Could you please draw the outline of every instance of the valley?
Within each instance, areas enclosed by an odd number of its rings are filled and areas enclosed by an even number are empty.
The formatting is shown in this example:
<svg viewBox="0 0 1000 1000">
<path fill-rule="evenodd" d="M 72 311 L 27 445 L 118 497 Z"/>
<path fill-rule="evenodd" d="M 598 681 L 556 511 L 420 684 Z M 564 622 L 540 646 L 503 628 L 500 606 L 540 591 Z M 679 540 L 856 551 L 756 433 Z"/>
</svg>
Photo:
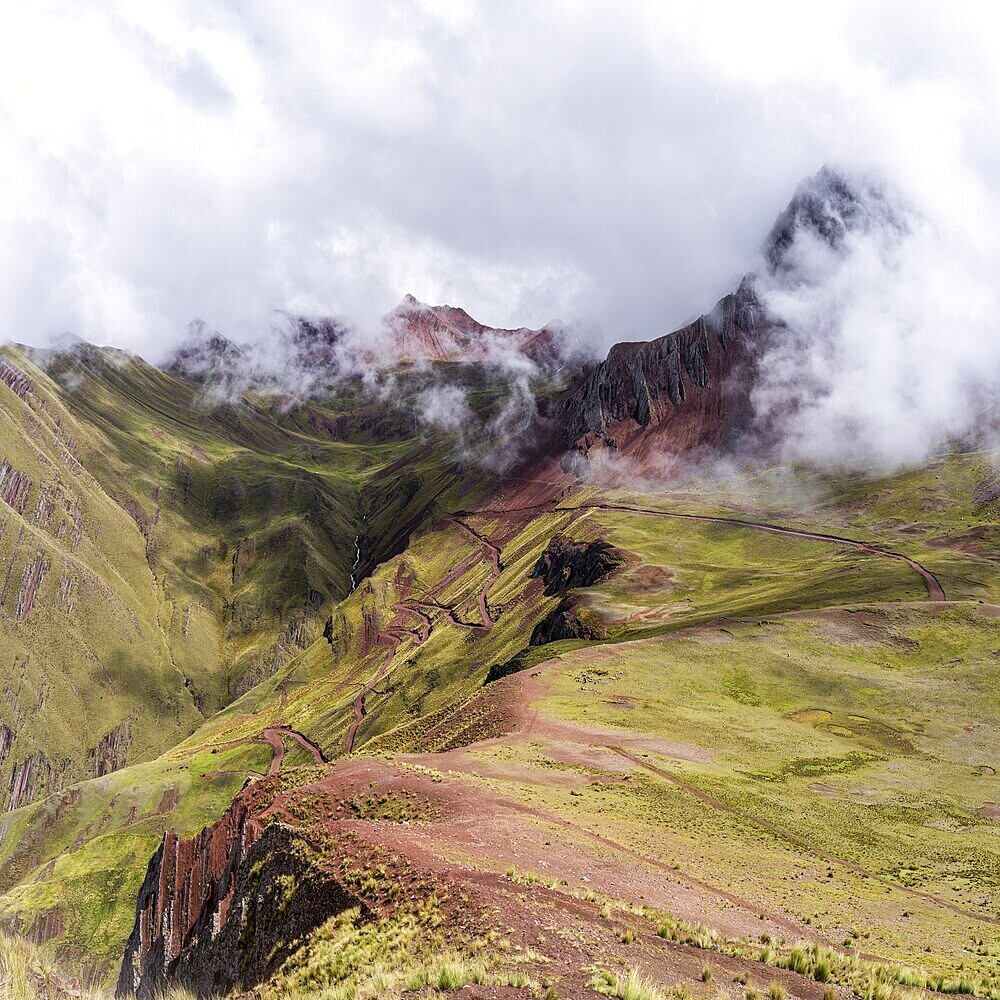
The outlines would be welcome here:
<svg viewBox="0 0 1000 1000">
<path fill-rule="evenodd" d="M 747 278 L 704 317 L 653 342 L 616 344 L 604 360 L 576 356 L 551 329 L 491 330 L 455 307 L 426 307 L 409 296 L 394 314 L 398 353 L 387 361 L 351 358 L 338 323 L 298 320 L 286 329 L 290 390 L 239 346 L 201 327 L 160 369 L 111 348 L 4 348 L 0 372 L 0 616 L 4 695 L 0 709 L 0 942 L 37 981 L 51 962 L 51 997 L 130 995 L 362 998 L 413 996 L 774 1000 L 892 1000 L 948 993 L 1000 998 L 1000 503 L 992 487 L 1000 455 L 987 436 L 952 441 L 919 465 L 865 472 L 788 458 L 754 420 L 753 391 L 766 345 L 784 335 Z M 777 269 L 788 241 L 778 225 L 770 258 Z"/>
</svg>

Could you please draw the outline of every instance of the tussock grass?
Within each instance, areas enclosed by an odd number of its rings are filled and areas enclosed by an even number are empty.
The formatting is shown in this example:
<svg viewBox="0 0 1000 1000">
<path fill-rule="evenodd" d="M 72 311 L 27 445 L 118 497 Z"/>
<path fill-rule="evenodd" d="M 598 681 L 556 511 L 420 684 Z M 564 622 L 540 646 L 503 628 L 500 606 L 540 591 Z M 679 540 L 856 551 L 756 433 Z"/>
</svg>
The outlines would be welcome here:
<svg viewBox="0 0 1000 1000">
<path fill-rule="evenodd" d="M 113 1000 L 114 991 L 99 984 L 80 982 L 81 977 L 57 964 L 45 949 L 22 939 L 0 931 L 0 996 L 5 1000 Z M 170 989 L 158 996 L 157 1000 L 195 1000 L 192 994 L 184 990 Z"/>
<path fill-rule="evenodd" d="M 505 943 L 494 938 L 478 938 L 456 942 L 445 939 L 438 902 L 434 897 L 418 909 L 397 911 L 393 916 L 374 921 L 366 920 L 357 907 L 331 918 L 314 931 L 298 951 L 289 957 L 277 975 L 259 991 L 261 1000 L 282 1000 L 287 997 L 315 998 L 323 1000 L 367 1000 L 427 991 L 451 993 L 470 985 L 509 986 L 541 990 L 539 985 L 516 964 L 529 957 L 541 959 L 537 954 L 509 954 Z"/>
<path fill-rule="evenodd" d="M 597 993 L 620 1000 L 683 1000 L 690 995 L 685 987 L 677 987 L 672 990 L 664 990 L 648 979 L 640 974 L 638 970 L 632 969 L 626 976 L 622 977 L 606 970 L 597 970 L 591 978 L 590 985 Z"/>
</svg>

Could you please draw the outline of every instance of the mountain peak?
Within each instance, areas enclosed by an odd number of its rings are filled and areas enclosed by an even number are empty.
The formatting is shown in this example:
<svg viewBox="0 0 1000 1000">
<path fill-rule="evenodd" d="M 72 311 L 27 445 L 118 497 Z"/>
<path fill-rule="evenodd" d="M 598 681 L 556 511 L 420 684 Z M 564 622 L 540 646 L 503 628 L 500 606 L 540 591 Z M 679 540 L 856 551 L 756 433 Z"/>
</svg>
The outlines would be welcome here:
<svg viewBox="0 0 1000 1000">
<path fill-rule="evenodd" d="M 788 205 L 777 218 L 764 244 L 764 254 L 772 273 L 791 269 L 795 265 L 791 249 L 797 238 L 806 231 L 835 250 L 841 250 L 849 233 L 867 233 L 874 227 L 887 226 L 901 232 L 903 224 L 882 183 L 874 179 L 848 173 L 825 164 L 818 172 L 800 183 Z"/>
</svg>

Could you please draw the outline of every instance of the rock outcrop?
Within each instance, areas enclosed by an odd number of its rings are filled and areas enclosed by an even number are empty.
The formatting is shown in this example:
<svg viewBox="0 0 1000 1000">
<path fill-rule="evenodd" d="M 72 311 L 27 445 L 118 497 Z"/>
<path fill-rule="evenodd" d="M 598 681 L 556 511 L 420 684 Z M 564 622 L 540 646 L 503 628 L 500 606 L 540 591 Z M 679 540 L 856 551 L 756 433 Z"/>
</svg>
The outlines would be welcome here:
<svg viewBox="0 0 1000 1000">
<path fill-rule="evenodd" d="M 406 899 L 397 882 L 405 875 L 384 849 L 378 824 L 358 826 L 356 812 L 344 808 L 358 792 L 370 794 L 372 785 L 355 775 L 331 792 L 320 783 L 289 789 L 278 777 L 256 781 L 238 795 L 220 821 L 187 840 L 168 832 L 151 861 L 137 900 L 135 924 L 127 943 L 117 985 L 117 996 L 153 1000 L 170 986 L 188 989 L 199 997 L 220 996 L 234 990 L 249 990 L 274 973 L 305 937 L 327 919 L 357 906 L 361 920 L 367 920 Z M 418 891 L 417 883 L 410 879 L 407 891 Z"/>
<path fill-rule="evenodd" d="M 235 895 L 236 875 L 253 846 L 263 835 L 263 827 L 254 816 L 254 796 L 244 793 L 237 797 L 219 822 L 190 839 L 180 839 L 175 832 L 168 832 L 150 862 L 137 901 L 135 925 L 127 944 L 118 984 L 118 995 L 150 998 L 161 992 L 173 975 L 182 952 L 198 945 L 199 941 L 211 942 L 225 925 Z"/>
<path fill-rule="evenodd" d="M 128 756 L 133 740 L 132 719 L 126 719 L 101 738 L 93 752 L 93 772 L 95 777 L 99 777 L 125 767 L 128 761 Z"/>
<path fill-rule="evenodd" d="M 10 751 L 16 737 L 16 733 L 5 725 L 0 724 L 0 765 L 1 767 L 6 757 Z"/>
<path fill-rule="evenodd" d="M 61 790 L 67 782 L 73 762 L 67 759 L 63 760 L 61 764 L 53 765 L 42 751 L 38 750 L 30 754 L 21 761 L 12 763 L 7 790 L 8 795 L 7 810 L 11 811 L 29 804 L 47 794 Z"/>
<path fill-rule="evenodd" d="M 849 178 L 827 165 L 801 183 L 789 204 L 778 217 L 765 242 L 764 255 L 771 272 L 793 271 L 798 265 L 793 250 L 798 237 L 805 231 L 835 250 L 842 250 L 850 233 L 867 233 L 874 227 L 887 228 L 901 234 L 905 231 L 905 224 L 882 188 L 878 183 L 860 178 Z"/>
<path fill-rule="evenodd" d="M 1000 499 L 1000 470 L 988 476 L 976 485 L 973 492 L 972 499 L 974 507 L 984 507 Z"/>
<path fill-rule="evenodd" d="M 0 381 L 11 389 L 19 398 L 26 400 L 33 392 L 35 382 L 16 366 L 4 359 L 0 358 Z"/>
<path fill-rule="evenodd" d="M 588 613 L 573 597 L 564 597 L 555 610 L 538 623 L 533 630 L 529 642 L 529 646 L 538 646 L 561 640 L 581 639 L 595 641 L 607 638 L 607 631 L 593 612 Z"/>
<path fill-rule="evenodd" d="M 529 573 L 530 578 L 542 580 L 546 597 L 562 595 L 559 604 L 534 625 L 528 645 L 508 661 L 492 663 L 483 682 L 487 685 L 524 669 L 532 661 L 531 648 L 566 639 L 587 639 L 593 641 L 606 638 L 606 632 L 599 616 L 588 610 L 568 591 L 595 585 L 628 563 L 626 554 L 604 540 L 576 541 L 562 535 L 554 535 Z"/>
<path fill-rule="evenodd" d="M 626 555 L 604 540 L 576 541 L 562 535 L 555 535 L 537 561 L 529 576 L 543 579 L 545 596 L 553 596 L 569 589 L 590 586 L 606 577 L 626 563 Z"/>
<path fill-rule="evenodd" d="M 754 354 L 753 341 L 762 323 L 762 309 L 748 277 L 736 292 L 723 298 L 712 311 L 682 329 L 647 343 L 618 343 L 568 397 L 563 405 L 566 447 L 586 457 L 596 449 L 609 449 L 641 459 L 659 451 L 677 453 L 727 445 L 751 424 L 750 392 L 753 382 Z"/>
<path fill-rule="evenodd" d="M 818 240 L 836 251 L 848 252 L 849 236 L 876 230 L 903 235 L 907 223 L 878 183 L 860 178 L 849 178 L 826 166 L 802 183 L 764 241 L 762 268 L 744 278 L 735 292 L 722 298 L 711 311 L 685 327 L 650 342 L 615 344 L 604 361 L 580 377 L 561 406 L 565 445 L 571 450 L 565 467 L 573 469 L 582 458 L 593 460 L 599 452 L 612 452 L 634 459 L 639 472 L 652 463 L 654 473 L 665 457 L 731 449 L 746 438 L 756 447 L 768 447 L 768 430 L 756 428 L 751 394 L 770 349 L 783 334 L 783 326 L 767 309 L 763 297 L 770 286 L 791 287 L 805 279 L 799 247 Z"/>
</svg>

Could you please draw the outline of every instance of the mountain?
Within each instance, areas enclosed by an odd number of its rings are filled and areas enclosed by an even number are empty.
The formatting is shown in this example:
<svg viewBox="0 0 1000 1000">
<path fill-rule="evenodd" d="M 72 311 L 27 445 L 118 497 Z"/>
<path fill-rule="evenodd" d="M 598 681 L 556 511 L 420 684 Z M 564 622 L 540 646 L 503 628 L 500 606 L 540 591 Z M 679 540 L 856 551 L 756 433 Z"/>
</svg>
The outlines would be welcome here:
<svg viewBox="0 0 1000 1000">
<path fill-rule="evenodd" d="M 800 188 L 765 244 L 761 266 L 699 320 L 652 342 L 617 344 L 600 363 L 580 361 L 554 333 L 490 330 L 460 310 L 405 301 L 389 324 L 395 346 L 374 366 L 354 365 L 353 331 L 336 319 L 286 318 L 271 359 L 200 324 L 160 370 L 129 354 L 78 344 L 48 352 L 5 346 L 0 358 L 0 661 L 5 694 L 0 707 L 0 994 L 16 973 L 40 996 L 79 996 L 74 977 L 145 999 L 169 987 L 262 1000 L 291 996 L 682 997 L 899 998 L 954 991 L 988 998 L 1000 991 L 995 935 L 1000 711 L 997 701 L 1000 527 L 995 450 L 961 444 L 922 466 L 882 476 L 776 464 L 755 426 L 751 389 L 782 326 L 767 311 L 768 281 L 799 281 L 797 240 L 821 240 L 836 252 L 878 217 L 865 190 L 826 170 Z M 701 475 L 699 463 L 658 480 L 649 472 L 686 456 L 738 460 L 750 442 L 756 450 L 737 476 Z"/>
<path fill-rule="evenodd" d="M 787 289 L 811 279 L 808 264 L 800 259 L 813 242 L 842 254 L 849 238 L 865 235 L 875 228 L 899 235 L 905 231 L 904 220 L 883 188 L 873 181 L 848 178 L 826 165 L 817 174 L 803 181 L 763 242 L 760 269 L 745 276 L 736 290 L 695 322 L 650 342 L 615 344 L 604 361 L 580 378 L 563 405 L 566 445 L 570 450 L 570 464 L 611 452 L 633 460 L 632 468 L 662 468 L 667 457 L 738 451 L 741 444 L 752 444 L 757 451 L 774 442 L 771 428 L 759 425 L 751 397 L 770 349 L 784 337 L 783 325 L 769 310 L 760 293 L 761 277 L 769 288 Z"/>
<path fill-rule="evenodd" d="M 766 321 L 751 280 L 746 279 L 735 293 L 720 300 L 712 311 L 688 326 L 650 342 L 617 344 L 563 403 L 566 446 L 588 459 L 595 450 L 610 449 L 641 461 L 664 453 L 679 454 L 710 448 L 725 449 L 751 426 L 753 415 L 750 399 L 755 363 L 755 341 Z"/>
<path fill-rule="evenodd" d="M 265 345 L 237 345 L 198 319 L 189 324 L 186 337 L 163 361 L 160 368 L 171 374 L 225 387 L 230 395 L 248 388 L 269 392 L 293 391 L 314 398 L 331 392 L 330 382 L 360 368 L 391 367 L 401 362 L 428 361 L 521 368 L 526 371 L 548 371 L 569 360 L 577 350 L 564 326 L 554 324 L 538 329 L 497 329 L 479 323 L 463 309 L 447 305 L 432 307 L 407 294 L 396 308 L 383 318 L 381 334 L 372 340 L 359 335 L 345 319 L 283 315 Z"/>
<path fill-rule="evenodd" d="M 407 294 L 397 308 L 387 317 L 386 322 L 394 336 L 394 345 L 401 357 L 426 357 L 441 361 L 485 362 L 511 354 L 520 354 L 544 368 L 561 359 L 562 328 L 553 326 L 536 329 L 499 329 L 486 326 L 473 319 L 464 309 L 447 305 L 432 307 Z"/>
</svg>

